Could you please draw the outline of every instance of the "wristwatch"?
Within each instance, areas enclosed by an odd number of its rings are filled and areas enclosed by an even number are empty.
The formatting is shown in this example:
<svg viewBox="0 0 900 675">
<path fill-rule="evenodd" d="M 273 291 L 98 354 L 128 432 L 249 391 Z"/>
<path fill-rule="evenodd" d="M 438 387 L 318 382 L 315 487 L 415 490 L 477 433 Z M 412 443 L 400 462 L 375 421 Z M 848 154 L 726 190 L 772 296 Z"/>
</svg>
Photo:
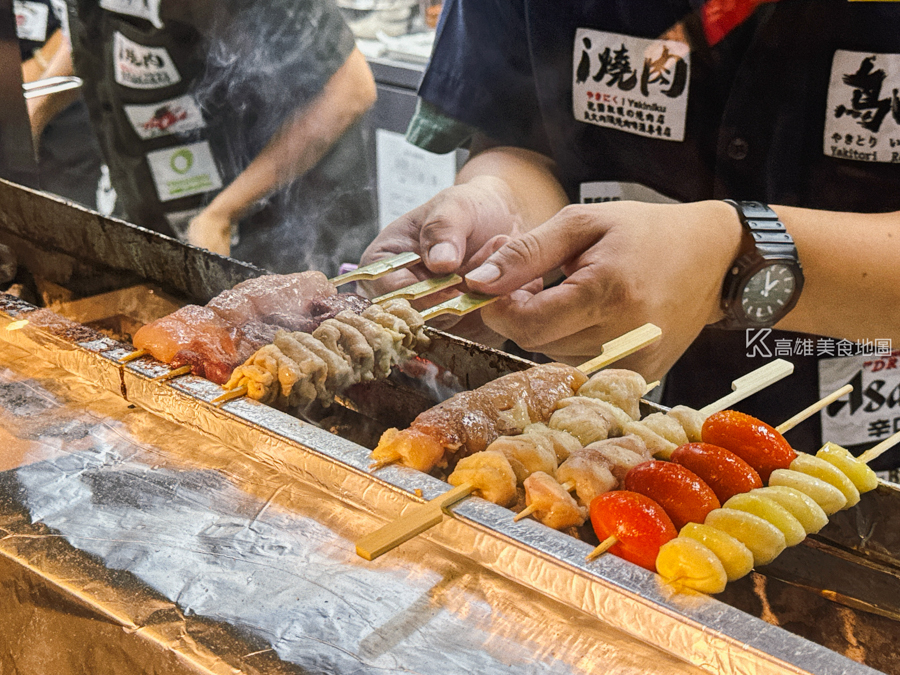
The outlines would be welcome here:
<svg viewBox="0 0 900 675">
<path fill-rule="evenodd" d="M 754 201 L 739 201 L 723 200 L 736 209 L 745 232 L 749 234 L 750 248 L 740 255 L 730 269 L 723 283 L 721 305 L 726 317 L 713 326 L 728 329 L 762 328 L 773 326 L 795 306 L 804 283 L 802 269 L 794 242 L 775 212 L 765 204 Z"/>
</svg>

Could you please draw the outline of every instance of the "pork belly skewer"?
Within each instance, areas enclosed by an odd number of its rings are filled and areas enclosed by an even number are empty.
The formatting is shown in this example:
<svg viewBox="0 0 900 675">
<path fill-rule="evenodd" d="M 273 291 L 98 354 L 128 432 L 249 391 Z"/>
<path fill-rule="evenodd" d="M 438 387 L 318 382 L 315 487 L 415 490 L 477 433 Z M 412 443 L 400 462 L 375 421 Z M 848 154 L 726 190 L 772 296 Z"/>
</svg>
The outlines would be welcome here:
<svg viewBox="0 0 900 675">
<path fill-rule="evenodd" d="M 372 454 L 374 470 L 395 462 L 427 472 L 435 467 L 453 464 L 462 457 L 484 450 L 494 439 L 522 431 L 520 425 L 525 418 L 530 422 L 547 422 L 561 399 L 572 397 L 587 380 L 586 372 L 592 372 L 659 339 L 659 329 L 650 323 L 604 345 L 601 356 L 577 368 L 557 363 L 536 366 L 522 372 L 505 375 L 475 390 L 462 392 L 422 413 L 404 430 L 390 429 L 385 432 Z"/>
<path fill-rule="evenodd" d="M 337 294 L 336 286 L 359 279 L 374 278 L 419 262 L 419 255 L 404 253 L 329 280 L 322 273 L 313 271 L 284 275 L 266 275 L 242 282 L 212 299 L 204 309 L 210 310 L 233 331 L 238 331 L 249 322 L 263 323 L 291 330 L 302 330 L 314 303 Z M 168 363 L 181 348 L 202 354 L 204 345 L 216 338 L 220 338 L 211 351 L 214 357 L 217 351 L 224 351 L 230 358 L 235 336 L 221 342 L 221 323 L 207 314 L 199 315 L 196 306 L 188 306 L 141 328 L 135 336 L 135 345 L 138 349 L 120 360 L 127 362 L 148 354 Z M 231 368 L 242 362 L 261 344 L 245 352 Z M 204 330 L 210 327 L 212 321 L 212 331 Z M 160 358 L 168 354 L 170 359 Z"/>
</svg>

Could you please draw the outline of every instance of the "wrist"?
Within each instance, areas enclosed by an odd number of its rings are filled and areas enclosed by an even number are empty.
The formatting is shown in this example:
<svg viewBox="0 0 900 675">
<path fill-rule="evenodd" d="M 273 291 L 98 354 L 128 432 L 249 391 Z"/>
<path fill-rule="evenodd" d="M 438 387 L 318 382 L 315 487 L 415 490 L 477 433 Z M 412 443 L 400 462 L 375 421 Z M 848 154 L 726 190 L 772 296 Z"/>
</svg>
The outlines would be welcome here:
<svg viewBox="0 0 900 675">
<path fill-rule="evenodd" d="M 715 224 L 714 233 L 721 244 L 719 256 L 716 261 L 716 268 L 720 273 L 719 277 L 723 285 L 735 262 L 747 247 L 748 241 L 738 213 L 733 206 L 723 200 L 713 200 L 705 203 L 712 212 Z M 717 323 L 725 317 L 721 301 L 721 287 L 711 311 L 707 323 L 712 324 Z"/>
</svg>

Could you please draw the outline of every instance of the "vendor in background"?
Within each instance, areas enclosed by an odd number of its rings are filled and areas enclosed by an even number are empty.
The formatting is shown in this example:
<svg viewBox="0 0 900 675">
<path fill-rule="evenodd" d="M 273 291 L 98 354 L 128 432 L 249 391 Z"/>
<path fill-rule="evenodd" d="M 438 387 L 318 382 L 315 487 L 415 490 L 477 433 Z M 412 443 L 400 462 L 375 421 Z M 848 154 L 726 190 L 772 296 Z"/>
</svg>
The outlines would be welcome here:
<svg viewBox="0 0 900 675">
<path fill-rule="evenodd" d="M 80 92 L 76 89 L 27 99 L 33 144 L 40 173 L 40 187 L 45 190 L 92 208 L 96 206 L 96 191 L 102 164 L 100 149 L 92 134 L 86 106 L 80 96 Z M 65 6 L 58 7 L 48 0 L 18 0 L 13 3 L 22 62 L 23 83 L 30 83 L 41 79 L 72 74 L 70 51 L 61 20 L 65 18 Z"/>
<path fill-rule="evenodd" d="M 328 0 L 228 0 L 224 1 L 68 0 L 75 72 L 85 80 L 84 93 L 109 169 L 110 179 L 129 221 L 281 273 L 316 268 L 332 275 L 342 261 L 356 261 L 377 230 L 360 119 L 375 100 L 374 79 L 338 9 Z"/>
<path fill-rule="evenodd" d="M 900 353 L 900 257 L 900 4 L 819 0 L 671 2 L 602 0 L 561 5 L 543 0 L 451 0 L 444 7 L 433 57 L 420 90 L 420 109 L 407 138 L 440 153 L 467 142 L 473 154 L 454 185 L 388 227 L 366 251 L 364 263 L 410 248 L 423 254 L 427 271 L 398 273 L 376 284 L 376 293 L 412 282 L 412 275 L 464 272 L 469 289 L 506 297 L 480 312 L 486 326 L 525 349 L 575 364 L 597 355 L 603 343 L 648 321 L 662 327 L 662 340 L 621 363 L 655 379 L 669 372 L 662 403 L 702 406 L 729 392 L 729 382 L 778 356 L 793 361 L 796 373 L 737 407 L 775 424 L 820 397 L 850 382 L 855 390 L 788 436 L 798 448 L 812 453 L 825 438 L 858 451 L 900 429 Z M 900 464 L 896 450 L 875 467 L 885 469 Z"/>
</svg>

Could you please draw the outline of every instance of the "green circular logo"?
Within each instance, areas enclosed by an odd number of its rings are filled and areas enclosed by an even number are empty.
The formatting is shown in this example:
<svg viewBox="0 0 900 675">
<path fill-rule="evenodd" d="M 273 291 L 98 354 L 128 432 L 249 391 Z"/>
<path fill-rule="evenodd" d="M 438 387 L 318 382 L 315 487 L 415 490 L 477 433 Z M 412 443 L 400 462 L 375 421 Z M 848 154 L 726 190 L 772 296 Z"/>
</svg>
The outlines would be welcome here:
<svg viewBox="0 0 900 675">
<path fill-rule="evenodd" d="M 194 160 L 194 155 L 189 149 L 183 148 L 172 155 L 170 159 L 170 167 L 177 173 L 182 175 L 187 173 L 192 168 Z"/>
</svg>

